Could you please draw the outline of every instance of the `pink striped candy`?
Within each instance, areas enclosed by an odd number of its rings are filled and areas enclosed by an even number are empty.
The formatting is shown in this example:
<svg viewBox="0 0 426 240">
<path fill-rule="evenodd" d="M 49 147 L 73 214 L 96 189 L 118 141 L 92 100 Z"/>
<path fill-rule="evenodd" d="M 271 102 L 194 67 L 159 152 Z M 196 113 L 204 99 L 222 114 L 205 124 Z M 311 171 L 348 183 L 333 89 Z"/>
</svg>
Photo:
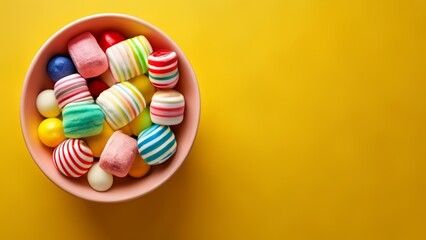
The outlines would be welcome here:
<svg viewBox="0 0 426 240">
<path fill-rule="evenodd" d="M 179 79 L 178 62 L 177 54 L 173 51 L 163 49 L 153 52 L 148 58 L 148 69 L 149 77 L 151 82 L 156 88 L 163 89 L 169 89 L 175 87 Z"/>
<path fill-rule="evenodd" d="M 94 101 L 88 88 L 86 80 L 77 73 L 69 75 L 57 81 L 54 86 L 54 93 L 59 106 L 62 110 L 68 103 L 77 102 L 88 102 L 93 103 Z"/>
<path fill-rule="evenodd" d="M 168 89 L 166 90 L 159 90 L 155 92 L 152 98 L 150 109 L 150 114 L 152 122 L 161 125 L 176 125 L 182 122 L 184 117 L 185 101 L 183 95 L 177 91 L 172 89 Z"/>
<path fill-rule="evenodd" d="M 72 177 L 76 178 L 81 176 L 85 174 L 89 170 L 92 165 L 94 158 L 91 150 L 83 140 L 77 139 L 67 139 L 60 144 L 54 149 L 53 154 L 53 163 L 56 169 L 57 169 L 64 175 L 68 177 Z"/>
</svg>

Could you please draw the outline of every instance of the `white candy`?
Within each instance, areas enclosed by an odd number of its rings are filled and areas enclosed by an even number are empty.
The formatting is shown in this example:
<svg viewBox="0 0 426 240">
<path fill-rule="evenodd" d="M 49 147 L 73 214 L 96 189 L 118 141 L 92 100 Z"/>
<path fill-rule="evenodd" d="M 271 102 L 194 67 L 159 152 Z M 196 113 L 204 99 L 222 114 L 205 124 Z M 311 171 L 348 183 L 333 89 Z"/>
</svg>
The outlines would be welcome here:
<svg viewBox="0 0 426 240">
<path fill-rule="evenodd" d="M 95 190 L 98 191 L 106 191 L 111 188 L 111 187 L 113 183 L 113 175 L 106 172 L 99 166 L 99 162 L 95 162 L 92 166 L 89 171 L 87 177 L 89 185 Z"/>
<path fill-rule="evenodd" d="M 41 115 L 47 118 L 56 117 L 60 114 L 61 111 L 58 105 L 53 89 L 48 89 L 39 93 L 36 100 L 36 106 L 38 110 Z"/>
</svg>

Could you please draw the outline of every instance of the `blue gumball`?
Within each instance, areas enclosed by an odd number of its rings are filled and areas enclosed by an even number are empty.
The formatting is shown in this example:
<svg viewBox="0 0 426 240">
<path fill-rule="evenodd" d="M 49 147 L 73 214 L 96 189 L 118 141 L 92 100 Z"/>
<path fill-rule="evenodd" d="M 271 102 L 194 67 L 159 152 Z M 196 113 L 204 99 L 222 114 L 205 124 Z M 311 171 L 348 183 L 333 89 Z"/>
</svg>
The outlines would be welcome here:
<svg viewBox="0 0 426 240">
<path fill-rule="evenodd" d="M 77 71 L 72 61 L 69 57 L 61 55 L 56 55 L 49 60 L 47 67 L 47 71 L 51 79 L 56 82 L 62 78 L 72 74 L 77 73 Z"/>
</svg>

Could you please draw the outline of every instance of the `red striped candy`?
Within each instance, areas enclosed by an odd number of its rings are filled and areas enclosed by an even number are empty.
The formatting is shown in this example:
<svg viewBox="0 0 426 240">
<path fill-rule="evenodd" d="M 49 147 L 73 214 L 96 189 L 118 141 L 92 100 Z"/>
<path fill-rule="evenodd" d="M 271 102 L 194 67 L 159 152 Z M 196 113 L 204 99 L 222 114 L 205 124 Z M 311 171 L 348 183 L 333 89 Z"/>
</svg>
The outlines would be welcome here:
<svg viewBox="0 0 426 240">
<path fill-rule="evenodd" d="M 185 101 L 183 95 L 177 91 L 172 89 L 168 89 L 166 90 L 159 90 L 155 92 L 152 98 L 150 109 L 150 114 L 152 122 L 161 125 L 176 125 L 182 122 L 184 117 Z"/>
<path fill-rule="evenodd" d="M 65 77 L 57 81 L 54 86 L 54 93 L 59 106 L 62 110 L 68 103 L 75 102 L 88 102 L 93 103 L 94 101 L 88 88 L 86 80 L 80 76 L 81 75 L 77 73 Z"/>
<path fill-rule="evenodd" d="M 163 89 L 169 89 L 175 87 L 179 79 L 178 62 L 177 54 L 173 51 L 162 49 L 151 54 L 148 58 L 148 71 L 151 82 L 156 88 Z"/>
<path fill-rule="evenodd" d="M 81 176 L 85 174 L 89 170 L 92 165 L 93 161 L 93 155 L 91 150 L 83 140 L 77 139 L 67 139 L 60 144 L 54 149 L 53 154 L 53 163 L 56 169 L 57 169 L 64 175 L 68 177 L 72 177 L 76 178 Z"/>
</svg>

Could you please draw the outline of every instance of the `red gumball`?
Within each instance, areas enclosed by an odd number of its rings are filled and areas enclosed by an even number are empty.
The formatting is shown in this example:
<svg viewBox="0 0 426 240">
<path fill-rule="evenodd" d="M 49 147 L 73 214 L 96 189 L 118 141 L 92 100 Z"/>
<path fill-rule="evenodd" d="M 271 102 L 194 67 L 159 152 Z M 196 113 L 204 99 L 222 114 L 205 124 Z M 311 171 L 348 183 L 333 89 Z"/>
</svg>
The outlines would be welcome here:
<svg viewBox="0 0 426 240">
<path fill-rule="evenodd" d="M 120 33 L 116 31 L 109 30 L 102 33 L 98 38 L 98 43 L 101 48 L 104 52 L 110 47 L 122 41 L 126 40 L 126 38 Z"/>
<path fill-rule="evenodd" d="M 90 92 L 92 96 L 92 97 L 96 99 L 103 91 L 109 88 L 107 84 L 101 80 L 96 78 L 94 79 L 92 79 L 88 80 L 87 84 Z"/>
</svg>

